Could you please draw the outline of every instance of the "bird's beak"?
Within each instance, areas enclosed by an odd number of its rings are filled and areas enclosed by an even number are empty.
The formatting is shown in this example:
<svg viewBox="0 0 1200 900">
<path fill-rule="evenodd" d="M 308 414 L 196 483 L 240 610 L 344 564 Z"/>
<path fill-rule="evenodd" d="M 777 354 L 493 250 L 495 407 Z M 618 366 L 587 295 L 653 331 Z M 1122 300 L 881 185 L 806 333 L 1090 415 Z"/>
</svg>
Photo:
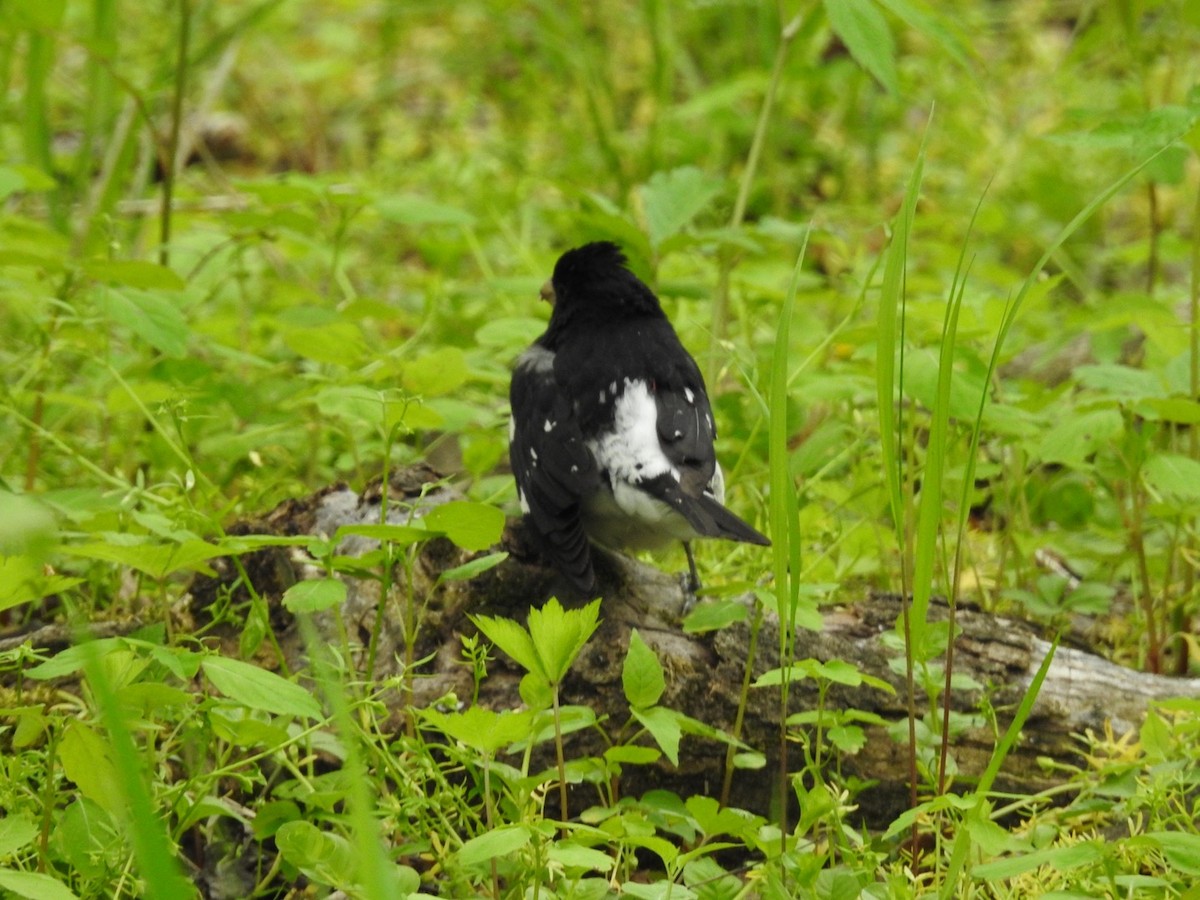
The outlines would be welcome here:
<svg viewBox="0 0 1200 900">
<path fill-rule="evenodd" d="M 553 307 L 555 305 L 556 297 L 553 285 L 552 280 L 547 280 L 542 286 L 539 293 L 541 298 L 547 302 Z"/>
</svg>

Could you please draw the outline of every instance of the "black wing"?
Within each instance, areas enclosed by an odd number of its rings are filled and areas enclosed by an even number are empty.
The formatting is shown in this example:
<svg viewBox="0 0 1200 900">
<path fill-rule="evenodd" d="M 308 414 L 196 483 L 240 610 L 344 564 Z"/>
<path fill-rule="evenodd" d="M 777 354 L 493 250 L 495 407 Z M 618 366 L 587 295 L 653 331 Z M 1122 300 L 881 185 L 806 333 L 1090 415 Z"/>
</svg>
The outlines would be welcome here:
<svg viewBox="0 0 1200 900">
<path fill-rule="evenodd" d="M 588 597 L 594 596 L 596 588 L 589 543 L 580 518 L 580 502 L 600 488 L 600 478 L 594 457 L 585 444 L 570 398 L 553 377 L 553 352 L 535 343 L 517 361 L 510 387 L 512 418 L 510 460 L 524 512 L 548 556 L 572 587 Z"/>
</svg>

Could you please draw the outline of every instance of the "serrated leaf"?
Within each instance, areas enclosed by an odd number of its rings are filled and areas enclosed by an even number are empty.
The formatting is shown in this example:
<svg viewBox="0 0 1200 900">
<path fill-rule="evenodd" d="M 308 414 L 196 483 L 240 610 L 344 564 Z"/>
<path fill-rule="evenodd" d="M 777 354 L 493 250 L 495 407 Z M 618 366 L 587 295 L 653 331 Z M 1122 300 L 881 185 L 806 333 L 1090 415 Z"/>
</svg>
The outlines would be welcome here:
<svg viewBox="0 0 1200 900">
<path fill-rule="evenodd" d="M 551 684 L 559 684 L 599 623 L 599 600 L 595 600 L 583 607 L 566 611 L 556 598 L 551 598 L 539 609 L 530 610 L 528 620 L 529 634 L 543 671 Z"/>
<path fill-rule="evenodd" d="M 346 600 L 347 588 L 344 582 L 336 578 L 323 578 L 303 581 L 293 585 L 284 592 L 282 599 L 283 606 L 294 614 L 307 613 L 315 613 L 341 606 Z"/>
<path fill-rule="evenodd" d="M 889 26 L 884 16 L 870 0 L 824 0 L 824 6 L 833 30 L 845 45 L 853 58 L 887 90 L 894 94 L 899 92 L 898 78 L 895 59 L 895 43 Z"/>
<path fill-rule="evenodd" d="M 546 675 L 528 632 L 515 622 L 508 619 L 474 614 L 471 619 L 488 640 L 529 672 L 540 680 L 546 681 Z"/>
<path fill-rule="evenodd" d="M 202 661 L 201 668 L 214 686 L 229 698 L 252 709 L 280 715 L 322 719 L 322 710 L 315 696 L 303 687 L 276 674 L 244 662 L 223 657 L 211 656 Z"/>
<path fill-rule="evenodd" d="M 642 188 L 643 207 L 651 245 L 656 248 L 664 241 L 685 227 L 716 198 L 722 187 L 722 180 L 691 165 L 664 172 L 656 172 Z"/>
<path fill-rule="evenodd" d="M 432 709 L 420 710 L 421 717 L 446 735 L 475 749 L 489 754 L 529 736 L 533 721 L 532 714 L 528 711 L 517 712 L 506 710 L 498 712 L 480 707 L 472 707 L 460 713 L 445 713 Z"/>
<path fill-rule="evenodd" d="M 458 546 L 468 551 L 478 551 L 490 548 L 498 541 L 504 529 L 505 517 L 501 510 L 491 505 L 466 501 L 452 501 L 434 506 L 422 518 L 426 527 L 442 533 Z"/>
<path fill-rule="evenodd" d="M 655 653 L 641 637 L 635 628 L 631 633 L 627 652 L 622 671 L 622 683 L 625 696 L 631 706 L 635 708 L 647 708 L 657 703 L 665 690 L 665 679 L 662 667 Z"/>
</svg>

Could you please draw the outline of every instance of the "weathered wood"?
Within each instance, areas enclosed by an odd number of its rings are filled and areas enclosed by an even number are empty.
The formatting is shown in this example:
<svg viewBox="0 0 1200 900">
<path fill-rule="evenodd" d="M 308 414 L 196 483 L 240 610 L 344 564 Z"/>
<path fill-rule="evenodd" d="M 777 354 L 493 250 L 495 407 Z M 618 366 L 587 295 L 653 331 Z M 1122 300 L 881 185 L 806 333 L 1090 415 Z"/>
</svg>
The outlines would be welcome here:
<svg viewBox="0 0 1200 900">
<path fill-rule="evenodd" d="M 634 627 L 657 653 L 668 675 L 663 703 L 718 729 L 732 729 L 743 680 L 751 629 L 743 622 L 703 636 L 684 634 L 677 620 L 685 598 L 680 578 L 623 556 L 603 554 L 596 567 L 603 591 L 602 623 L 563 685 L 563 702 L 590 705 L 614 733 L 630 718 L 621 685 L 622 663 Z M 468 612 L 507 616 L 523 622 L 529 607 L 539 605 L 556 590 L 555 575 L 539 565 L 518 524 L 510 523 L 500 547 L 511 555 L 502 565 L 472 580 L 435 586 L 438 574 L 471 558 L 442 538 L 427 543 L 411 560 L 413 596 L 394 586 L 388 598 L 372 674 L 364 671 L 366 653 L 379 602 L 379 581 L 351 578 L 343 617 L 360 674 L 380 679 L 397 674 L 405 657 L 403 621 L 409 602 L 420 608 L 422 624 L 409 659 L 430 659 L 416 673 L 414 701 L 420 706 L 448 696 L 471 697 L 471 674 L 461 659 L 461 637 L 474 631 Z M 1083 747 L 1076 735 L 1110 726 L 1119 734 L 1137 726 L 1152 701 L 1173 696 L 1200 697 L 1200 679 L 1173 679 L 1131 671 L 1089 653 L 1060 647 L 1021 739 L 1006 762 L 997 789 L 1030 794 L 1061 782 L 1061 771 L 1040 764 L 1042 758 L 1066 765 L 1081 765 Z M 980 686 L 952 691 L 952 710 L 975 717 L 975 724 L 953 735 L 951 750 L 962 786 L 980 774 L 1050 646 L 1034 627 L 963 607 L 959 611 L 954 670 Z M 895 687 L 895 695 L 872 687 L 831 687 L 825 700 L 829 709 L 863 709 L 896 724 L 906 719 L 902 670 L 881 638 L 894 627 L 901 608 L 896 596 L 874 595 L 825 610 L 823 630 L 796 633 L 796 658 L 842 659 Z M 843 773 L 874 783 L 858 798 L 863 823 L 886 825 L 907 803 L 907 749 L 880 727 L 871 727 L 863 750 L 840 761 Z M 332 534 L 340 523 L 379 521 L 379 486 L 360 497 L 342 485 L 292 503 L 241 529 L 256 532 Z M 731 804 L 762 813 L 770 806 L 779 739 L 780 700 L 776 689 L 756 689 L 750 693 L 741 739 L 768 756 L 767 770 L 736 773 Z M 724 746 L 689 736 L 682 742 L 680 766 L 625 767 L 620 788 L 628 795 L 663 786 L 685 794 L 718 794 L 723 774 Z M 323 574 L 302 551 L 272 549 L 243 561 L 261 595 L 270 601 L 278 640 L 293 669 L 304 665 L 304 649 L 294 622 L 278 605 L 278 597 L 294 580 Z M 414 503 L 437 503 L 453 495 L 440 487 L 428 493 L 435 476 L 429 471 L 407 470 L 392 481 L 391 521 L 406 521 Z M 481 688 L 478 702 L 497 709 L 519 707 L 520 669 L 498 654 Z M 755 674 L 777 665 L 778 622 L 770 614 L 763 618 Z M 790 713 L 816 707 L 817 685 L 802 680 L 792 686 Z M 201 618 L 220 582 L 197 580 L 192 611 Z M 571 735 L 573 755 L 588 755 L 604 749 L 593 731 Z M 328 641 L 341 641 L 332 615 L 321 618 Z M 361 554 L 372 546 L 359 538 L 340 552 Z M 935 604 L 930 617 L 944 618 L 947 608 Z M 394 574 L 393 585 L 407 585 L 403 572 Z M 927 699 L 921 694 L 916 709 L 927 711 Z M 994 709 L 994 720 L 979 712 Z"/>
</svg>

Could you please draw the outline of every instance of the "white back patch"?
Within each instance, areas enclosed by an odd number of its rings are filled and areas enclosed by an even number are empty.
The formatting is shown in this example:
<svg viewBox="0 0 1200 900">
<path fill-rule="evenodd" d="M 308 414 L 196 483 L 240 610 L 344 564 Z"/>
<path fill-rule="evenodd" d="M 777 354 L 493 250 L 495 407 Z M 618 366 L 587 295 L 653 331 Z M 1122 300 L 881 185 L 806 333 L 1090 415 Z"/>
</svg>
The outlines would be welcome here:
<svg viewBox="0 0 1200 900">
<path fill-rule="evenodd" d="M 678 480 L 679 475 L 673 468 L 661 448 L 657 428 L 657 404 L 646 383 L 641 380 L 626 379 L 624 389 L 616 399 L 613 430 L 587 442 L 601 469 L 606 470 L 615 487 L 617 482 L 636 483 L 672 471 Z"/>
</svg>

